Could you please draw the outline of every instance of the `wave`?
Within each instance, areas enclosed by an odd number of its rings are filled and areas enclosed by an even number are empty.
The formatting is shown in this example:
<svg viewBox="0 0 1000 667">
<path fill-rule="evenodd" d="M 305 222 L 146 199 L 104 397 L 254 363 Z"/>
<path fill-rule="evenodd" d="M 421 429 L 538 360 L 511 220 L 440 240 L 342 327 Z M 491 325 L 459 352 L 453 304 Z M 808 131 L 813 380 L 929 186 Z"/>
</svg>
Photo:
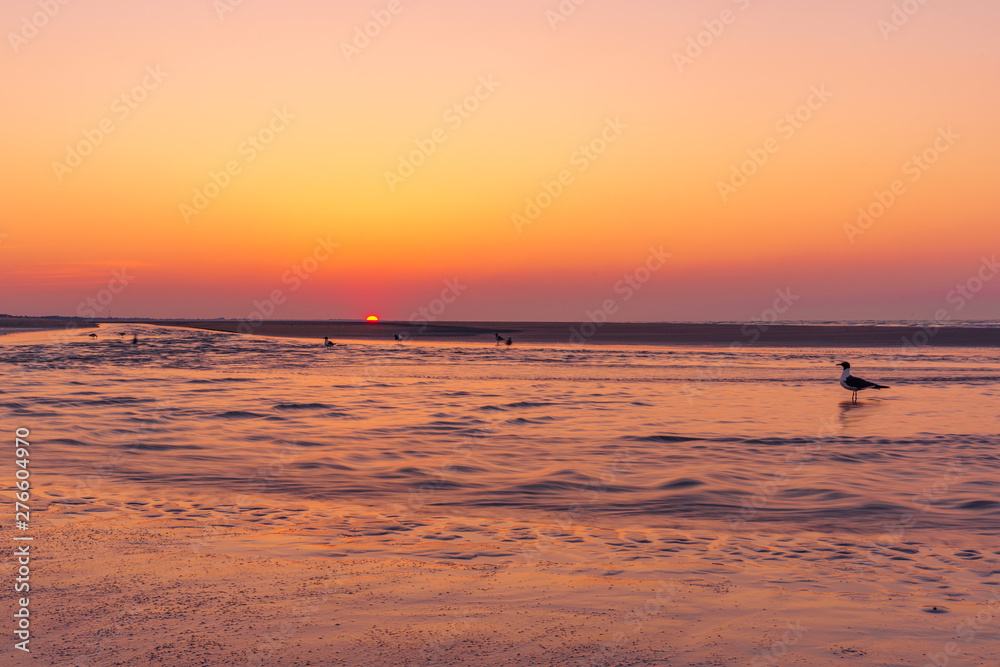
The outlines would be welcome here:
<svg viewBox="0 0 1000 667">
<path fill-rule="evenodd" d="M 273 410 L 288 411 L 293 411 L 304 410 L 302 411 L 325 409 L 332 409 L 333 406 L 323 403 L 291 403 L 287 404 L 280 404 L 273 406 Z"/>
</svg>

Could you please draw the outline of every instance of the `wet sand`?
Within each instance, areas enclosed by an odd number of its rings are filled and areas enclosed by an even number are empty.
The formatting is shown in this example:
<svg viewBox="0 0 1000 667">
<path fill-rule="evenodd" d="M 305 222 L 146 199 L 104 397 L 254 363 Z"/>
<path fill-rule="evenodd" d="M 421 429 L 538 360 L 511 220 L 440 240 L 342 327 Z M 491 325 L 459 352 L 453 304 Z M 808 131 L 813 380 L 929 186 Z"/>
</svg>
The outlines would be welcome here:
<svg viewBox="0 0 1000 667">
<path fill-rule="evenodd" d="M 911 358 L 894 350 L 685 348 L 513 346 L 452 344 L 347 343 L 330 350 L 310 340 L 233 336 L 173 327 L 105 325 L 92 340 L 87 329 L 68 333 L 69 343 L 55 343 L 48 331 L 0 340 L 0 420 L 6 429 L 31 428 L 31 573 L 32 655 L 4 649 L 0 663 L 99 667 L 117 665 L 606 665 L 996 665 L 1000 651 L 1000 513 L 995 405 L 1000 392 L 1000 365 L 991 349 L 917 349 Z M 843 356 L 893 388 L 851 403 L 832 361 Z M 0 523 L 0 541 L 13 545 L 14 526 Z M 134 346 L 118 335 L 134 331 L 141 343 Z"/>
<path fill-rule="evenodd" d="M 514 338 L 514 343 L 584 345 L 709 346 L 829 347 L 874 348 L 878 347 L 931 346 L 1000 347 L 1000 328 L 925 327 L 921 326 L 873 326 L 727 324 L 670 323 L 607 323 L 599 326 L 591 323 L 485 322 L 465 322 L 414 324 L 407 322 L 365 322 L 271 321 L 249 324 L 236 321 L 204 320 L 161 320 L 144 323 L 226 332 L 246 333 L 265 336 L 345 340 L 393 340 L 394 333 L 415 341 L 495 343 L 495 333 Z"/>
<path fill-rule="evenodd" d="M 686 528 L 653 530 L 627 526 L 556 526 L 532 521 L 383 515 L 362 507 L 321 507 L 301 503 L 279 510 L 252 505 L 224 508 L 225 521 L 205 506 L 153 500 L 121 504 L 112 499 L 66 504 L 53 497 L 35 534 L 36 664 L 69 665 L 507 665 L 924 665 L 943 657 L 958 665 L 995 665 L 1000 594 L 970 594 L 969 590 L 1000 582 L 997 552 L 971 546 L 969 535 L 911 534 L 907 541 L 875 548 L 870 536 L 822 533 L 778 534 L 733 534 Z M 935 585 L 937 594 L 915 595 L 914 580 Z M 329 517 L 340 522 L 331 532 Z"/>
</svg>

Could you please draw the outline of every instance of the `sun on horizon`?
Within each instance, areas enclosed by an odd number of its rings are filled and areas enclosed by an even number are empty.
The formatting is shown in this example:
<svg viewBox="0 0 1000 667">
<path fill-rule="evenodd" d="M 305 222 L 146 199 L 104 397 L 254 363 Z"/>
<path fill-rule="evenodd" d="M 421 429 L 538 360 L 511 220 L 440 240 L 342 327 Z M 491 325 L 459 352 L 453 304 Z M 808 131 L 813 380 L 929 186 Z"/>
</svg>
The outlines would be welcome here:
<svg viewBox="0 0 1000 667">
<path fill-rule="evenodd" d="M 782 320 L 871 320 L 996 319 L 1000 280 L 986 280 L 996 248 L 995 156 L 1000 150 L 998 2 L 850 1 L 591 2 L 516 0 L 500 3 L 321 2 L 277 3 L 197 0 L 81 3 L 20 0 L 0 4 L 8 51 L 3 71 L 6 88 L 21 93 L 0 108 L 0 126 L 8 128 L 0 174 L 5 190 L 0 236 L 0 311 L 29 316 L 244 318 L 259 312 L 266 320 L 351 320 L 364 305 L 377 302 L 387 321 L 517 321 L 750 321 L 780 314 Z M 960 294 L 970 279 L 984 283 L 972 300 Z"/>
</svg>

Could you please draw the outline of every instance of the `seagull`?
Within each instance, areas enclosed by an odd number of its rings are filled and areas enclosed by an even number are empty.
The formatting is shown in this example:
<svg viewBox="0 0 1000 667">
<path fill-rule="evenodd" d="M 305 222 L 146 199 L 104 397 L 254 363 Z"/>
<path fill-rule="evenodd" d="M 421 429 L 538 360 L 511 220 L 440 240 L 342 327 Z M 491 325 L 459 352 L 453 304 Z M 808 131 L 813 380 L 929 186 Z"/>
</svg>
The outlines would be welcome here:
<svg viewBox="0 0 1000 667">
<path fill-rule="evenodd" d="M 133 338 L 131 342 L 132 345 L 136 345 L 138 344 L 138 340 L 137 335 L 133 335 Z"/>
<path fill-rule="evenodd" d="M 506 339 L 505 344 L 508 347 L 512 345 L 512 338 L 510 337 Z"/>
<path fill-rule="evenodd" d="M 503 343 L 504 339 L 499 333 L 495 333 L 496 344 L 499 345 L 502 341 Z"/>
<path fill-rule="evenodd" d="M 325 347 L 332 347 L 336 344 L 331 341 L 330 341 L 328 337 L 324 337 L 325 344 L 324 342 Z"/>
<path fill-rule="evenodd" d="M 92 338 L 96 338 L 98 337 L 96 333 L 92 333 L 88 335 Z"/>
<path fill-rule="evenodd" d="M 874 389 L 884 389 L 889 387 L 873 383 L 851 375 L 849 362 L 839 362 L 837 365 L 843 366 L 843 371 L 840 379 L 840 383 L 842 387 L 853 392 L 852 399 L 856 403 L 858 391 L 871 388 Z"/>
<path fill-rule="evenodd" d="M 394 333 L 394 339 L 399 342 L 403 342 L 403 338 L 400 333 L 396 333 L 395 335 Z"/>
</svg>

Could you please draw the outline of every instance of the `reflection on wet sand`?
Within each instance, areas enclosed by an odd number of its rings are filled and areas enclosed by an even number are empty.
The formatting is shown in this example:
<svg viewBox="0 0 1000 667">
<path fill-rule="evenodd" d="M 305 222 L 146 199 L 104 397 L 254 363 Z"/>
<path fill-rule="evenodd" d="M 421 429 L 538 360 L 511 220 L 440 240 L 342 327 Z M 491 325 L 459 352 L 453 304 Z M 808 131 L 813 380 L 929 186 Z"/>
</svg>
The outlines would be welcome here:
<svg viewBox="0 0 1000 667">
<path fill-rule="evenodd" d="M 554 347 L 397 343 L 338 343 L 335 362 L 316 340 L 268 339 L 146 326 L 133 326 L 143 343 L 133 347 L 111 326 L 92 342 L 86 332 L 66 333 L 57 345 L 41 334 L 6 336 L 0 344 L 2 422 L 29 428 L 44 459 L 44 480 L 32 494 L 51 564 L 39 581 L 63 592 L 48 618 L 65 643 L 50 647 L 49 662 L 67 665 L 98 644 L 117 657 L 133 650 L 147 661 L 193 665 L 175 640 L 189 630 L 187 611 L 196 607 L 214 644 L 197 643 L 198 659 L 224 665 L 263 656 L 256 634 L 297 627 L 281 658 L 304 665 L 321 653 L 341 664 L 449 663 L 526 665 L 547 662 L 546 645 L 594 664 L 655 664 L 667 653 L 689 663 L 745 664 L 773 641 L 759 629 L 798 621 L 808 630 L 791 649 L 804 665 L 861 656 L 870 664 L 915 663 L 952 639 L 954 621 L 921 610 L 936 607 L 974 616 L 1000 587 L 1000 504 L 992 491 L 1000 481 L 995 406 L 1000 362 L 980 350 L 924 350 L 906 361 L 869 351 L 781 349 L 755 350 Z M 846 400 L 829 362 L 848 353 L 894 386 L 892 396 Z M 963 657 L 988 662 L 995 657 L 986 641 L 964 647 Z M 641 631 L 631 632 L 634 609 L 646 609 Z M 882 632 L 860 639 L 854 627 L 878 625 Z M 468 620 L 448 626 L 439 619 L 453 612 Z"/>
</svg>

